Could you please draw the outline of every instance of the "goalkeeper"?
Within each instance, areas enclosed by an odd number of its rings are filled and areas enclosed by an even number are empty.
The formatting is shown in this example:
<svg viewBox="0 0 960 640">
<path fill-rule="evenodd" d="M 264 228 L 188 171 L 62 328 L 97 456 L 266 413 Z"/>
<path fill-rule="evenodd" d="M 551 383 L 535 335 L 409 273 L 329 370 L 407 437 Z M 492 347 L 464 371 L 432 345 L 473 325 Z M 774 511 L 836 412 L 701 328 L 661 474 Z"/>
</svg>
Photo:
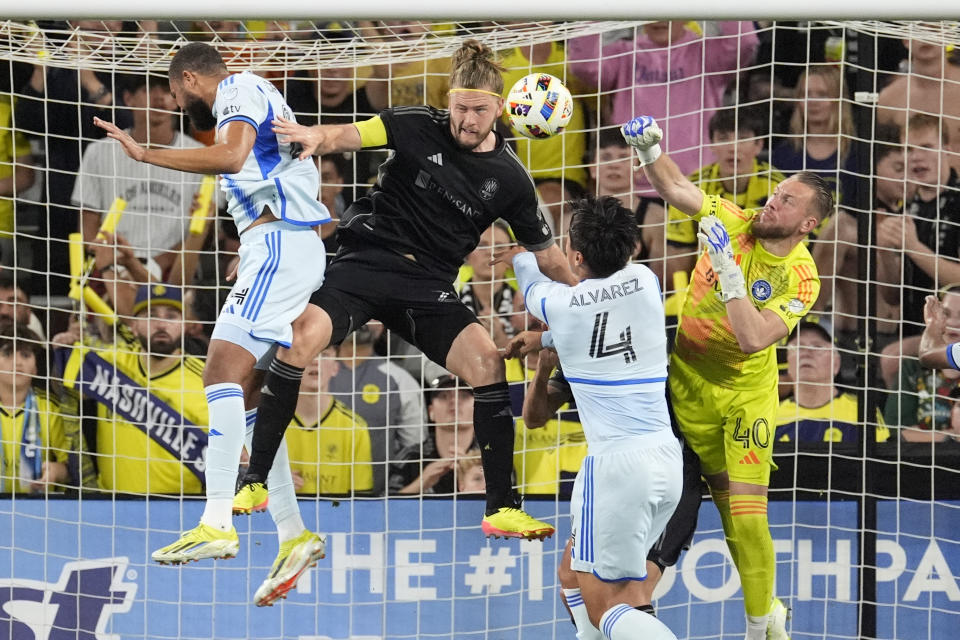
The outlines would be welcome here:
<svg viewBox="0 0 960 640">
<path fill-rule="evenodd" d="M 818 175 L 802 171 L 779 184 L 763 209 L 745 211 L 718 196 L 708 196 L 686 178 L 658 146 L 662 133 L 653 118 L 643 116 L 631 120 L 621 128 L 626 141 L 635 148 L 647 177 L 662 198 L 700 223 L 699 237 L 707 249 L 696 262 L 684 303 L 670 365 L 669 388 L 675 415 L 684 438 L 701 460 L 702 470 L 721 518 L 731 557 L 740 575 L 747 618 L 747 640 L 786 639 L 786 608 L 774 595 L 775 557 L 767 517 L 767 493 L 772 460 L 772 431 L 778 409 L 776 343 L 786 336 L 814 303 L 821 288 L 815 265 L 802 239 L 834 210 L 832 190 Z"/>
</svg>

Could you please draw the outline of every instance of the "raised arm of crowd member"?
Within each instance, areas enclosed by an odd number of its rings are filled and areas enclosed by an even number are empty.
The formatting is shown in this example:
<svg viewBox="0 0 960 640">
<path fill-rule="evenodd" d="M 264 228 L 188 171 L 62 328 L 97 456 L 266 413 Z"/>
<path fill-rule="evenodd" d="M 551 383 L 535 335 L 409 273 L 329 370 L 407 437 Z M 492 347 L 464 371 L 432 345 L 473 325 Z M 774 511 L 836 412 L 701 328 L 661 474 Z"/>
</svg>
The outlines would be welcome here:
<svg viewBox="0 0 960 640">
<path fill-rule="evenodd" d="M 919 359 L 922 366 L 932 369 L 960 369 L 960 342 L 947 343 L 944 338 L 944 333 L 946 329 L 946 319 L 943 307 L 937 295 L 928 295 L 925 300 L 925 304 L 923 312 L 925 324 L 924 330 L 921 336 L 919 350 Z"/>
<path fill-rule="evenodd" d="M 104 232 L 104 238 L 91 243 L 94 253 L 96 266 L 100 272 L 115 310 L 122 317 L 131 316 L 138 286 L 149 282 L 151 277 L 147 268 L 136 256 L 130 246 L 122 236 Z"/>
</svg>

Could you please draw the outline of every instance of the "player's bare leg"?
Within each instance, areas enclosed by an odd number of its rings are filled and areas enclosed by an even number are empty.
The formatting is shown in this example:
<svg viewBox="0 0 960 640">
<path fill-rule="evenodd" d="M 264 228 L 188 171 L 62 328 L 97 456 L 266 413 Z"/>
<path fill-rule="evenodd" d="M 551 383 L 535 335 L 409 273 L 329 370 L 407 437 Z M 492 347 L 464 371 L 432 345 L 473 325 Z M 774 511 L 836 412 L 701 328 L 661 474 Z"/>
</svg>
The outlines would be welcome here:
<svg viewBox="0 0 960 640">
<path fill-rule="evenodd" d="M 558 581 L 561 587 L 561 599 L 578 631 L 578 638 L 582 640 L 593 639 L 602 640 L 604 635 L 590 622 L 582 596 L 578 580 L 578 573 L 570 567 L 572 540 L 568 540 L 558 570 Z M 627 581 L 624 596 L 626 602 L 642 612 L 655 615 L 652 605 L 652 595 L 662 575 L 659 568 L 655 563 L 648 560 L 646 564 L 648 573 L 645 581 Z"/>
<path fill-rule="evenodd" d="M 633 580 L 607 582 L 591 573 L 576 571 L 582 599 L 587 611 L 590 626 L 600 635 L 582 635 L 578 631 L 578 638 L 610 638 L 614 640 L 676 640 L 676 637 L 670 629 L 654 616 L 631 605 L 632 598 L 636 597 L 637 587 L 631 584 Z"/>
<path fill-rule="evenodd" d="M 151 558 L 163 564 L 176 564 L 208 558 L 233 558 L 239 549 L 238 537 L 232 523 L 232 505 L 238 465 L 244 440 L 245 418 L 245 392 L 255 380 L 254 356 L 244 348 L 225 340 L 213 339 L 210 344 L 207 363 L 203 376 L 208 405 L 210 427 L 206 455 L 206 500 L 204 512 L 197 527 L 184 533 L 178 540 L 154 552 Z"/>
<path fill-rule="evenodd" d="M 521 510 L 511 483 L 513 464 L 514 428 L 509 392 L 503 361 L 496 346 L 480 323 L 473 323 L 465 327 L 455 339 L 447 355 L 445 367 L 472 387 L 474 394 L 474 430 L 480 449 L 486 484 L 487 504 L 482 526 L 486 536 L 543 539 L 553 535 L 555 527 L 533 518 Z"/>
<path fill-rule="evenodd" d="M 285 431 L 294 416 L 304 368 L 329 344 L 332 332 L 332 323 L 328 314 L 316 305 L 309 303 L 293 324 L 293 338 L 290 348 L 279 348 L 265 375 L 250 452 L 250 463 L 233 503 L 234 512 L 249 513 L 257 505 L 267 506 L 267 487 L 266 480 L 282 442 Z"/>
</svg>

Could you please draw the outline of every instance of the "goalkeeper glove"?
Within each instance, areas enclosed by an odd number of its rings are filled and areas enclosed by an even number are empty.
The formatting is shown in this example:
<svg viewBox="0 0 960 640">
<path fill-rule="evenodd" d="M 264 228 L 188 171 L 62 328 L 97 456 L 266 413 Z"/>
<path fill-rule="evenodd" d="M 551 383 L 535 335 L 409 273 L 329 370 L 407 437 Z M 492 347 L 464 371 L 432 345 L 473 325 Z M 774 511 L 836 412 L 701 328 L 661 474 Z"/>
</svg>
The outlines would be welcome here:
<svg viewBox="0 0 960 640">
<path fill-rule="evenodd" d="M 632 119 L 621 127 L 621 132 L 626 142 L 636 150 L 641 166 L 645 166 L 654 162 L 661 154 L 661 148 L 658 143 L 662 138 L 662 131 L 653 118 L 649 116 L 640 116 Z"/>
<path fill-rule="evenodd" d="M 702 216 L 699 228 L 698 237 L 705 246 L 721 288 L 720 299 L 725 303 L 732 299 L 737 299 L 746 297 L 745 279 L 742 271 L 737 263 L 733 252 L 729 235 L 723 223 L 714 215 Z"/>
</svg>

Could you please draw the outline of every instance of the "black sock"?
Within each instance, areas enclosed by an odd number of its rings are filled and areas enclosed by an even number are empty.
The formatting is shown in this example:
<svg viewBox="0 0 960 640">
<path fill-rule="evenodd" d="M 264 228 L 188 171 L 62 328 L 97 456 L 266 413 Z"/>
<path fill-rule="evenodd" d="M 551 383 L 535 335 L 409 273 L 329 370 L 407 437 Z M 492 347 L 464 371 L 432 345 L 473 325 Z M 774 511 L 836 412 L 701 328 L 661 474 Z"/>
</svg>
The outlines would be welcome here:
<svg viewBox="0 0 960 640">
<path fill-rule="evenodd" d="M 646 604 L 644 605 L 640 605 L 635 607 L 636 610 L 646 613 L 656 618 L 656 613 L 654 607 L 650 604 Z"/>
<path fill-rule="evenodd" d="M 273 359 L 264 378 L 253 437 L 249 466 L 246 474 L 261 482 L 265 481 L 281 443 L 286 429 L 295 414 L 301 381 L 304 369 Z"/>
<path fill-rule="evenodd" d="M 486 483 L 487 515 L 496 512 L 500 507 L 518 505 L 513 493 L 512 483 L 514 436 L 514 429 L 508 383 L 504 382 L 474 387 L 474 423 L 475 435 L 481 451 L 481 457 Z"/>
</svg>

